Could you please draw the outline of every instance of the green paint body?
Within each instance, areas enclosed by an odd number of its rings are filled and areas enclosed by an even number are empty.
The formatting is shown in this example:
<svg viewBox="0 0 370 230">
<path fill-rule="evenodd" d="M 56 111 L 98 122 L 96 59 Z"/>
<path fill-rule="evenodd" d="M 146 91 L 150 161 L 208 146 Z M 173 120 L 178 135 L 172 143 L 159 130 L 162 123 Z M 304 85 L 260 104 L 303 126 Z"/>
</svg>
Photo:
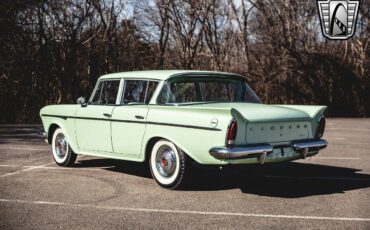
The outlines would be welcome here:
<svg viewBox="0 0 370 230">
<path fill-rule="evenodd" d="M 238 123 L 238 128 L 235 146 L 243 146 L 261 143 L 268 143 L 274 145 L 289 145 L 290 141 L 310 139 L 314 138 L 319 119 L 325 110 L 327 106 L 277 105 L 272 105 L 248 103 L 219 103 L 184 105 L 174 106 L 156 104 L 156 99 L 165 81 L 172 77 L 185 74 L 216 75 L 225 76 L 226 73 L 195 71 L 141 71 L 133 72 L 118 73 L 102 76 L 99 80 L 110 79 L 121 79 L 121 88 L 123 87 L 125 79 L 158 79 L 159 84 L 151 100 L 148 105 L 118 105 L 113 106 L 95 105 L 88 105 L 84 108 L 80 105 L 50 105 L 41 109 L 40 114 L 46 134 L 50 134 L 52 127 L 56 125 L 62 128 L 71 147 L 75 153 L 80 154 L 142 162 L 147 158 L 146 152 L 148 144 L 151 140 L 160 139 L 166 139 L 174 143 L 199 164 L 215 165 L 236 164 L 249 164 L 258 163 L 258 158 L 253 158 L 234 160 L 217 160 L 209 154 L 209 150 L 214 147 L 221 147 L 225 146 L 226 133 L 231 120 L 235 118 Z M 281 156 L 281 149 L 277 149 L 266 159 L 266 163 L 289 161 L 299 158 L 299 154 L 295 153 L 292 148 L 288 147 L 284 149 L 284 156 Z M 104 113 L 112 114 L 111 118 L 104 116 Z M 315 151 L 308 154 L 309 156 L 319 153 Z M 217 120 L 216 127 L 213 121 Z M 138 120 L 137 116 L 144 118 Z"/>
</svg>

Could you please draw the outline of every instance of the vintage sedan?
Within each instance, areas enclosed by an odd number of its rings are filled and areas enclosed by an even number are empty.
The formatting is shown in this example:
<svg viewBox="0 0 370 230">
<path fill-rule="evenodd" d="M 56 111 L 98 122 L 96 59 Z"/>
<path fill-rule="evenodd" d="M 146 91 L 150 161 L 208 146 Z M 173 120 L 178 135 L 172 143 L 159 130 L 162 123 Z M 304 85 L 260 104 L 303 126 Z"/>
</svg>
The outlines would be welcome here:
<svg viewBox="0 0 370 230">
<path fill-rule="evenodd" d="M 79 97 L 77 105 L 50 105 L 41 109 L 40 114 L 44 128 L 43 137 L 52 147 L 52 153 L 56 163 L 61 166 L 72 166 L 79 154 L 141 162 L 147 161 L 154 179 L 163 187 L 174 189 L 182 185 L 191 170 L 190 163 L 194 161 L 200 164 L 221 166 L 231 164 L 262 164 L 296 160 L 317 154 L 319 150 L 327 146 L 327 142 L 322 138 L 325 127 L 324 112 L 327 106 L 283 105 L 264 105 L 241 76 L 236 74 L 204 71 L 145 71 L 114 73 L 100 77 L 88 101 Z"/>
</svg>

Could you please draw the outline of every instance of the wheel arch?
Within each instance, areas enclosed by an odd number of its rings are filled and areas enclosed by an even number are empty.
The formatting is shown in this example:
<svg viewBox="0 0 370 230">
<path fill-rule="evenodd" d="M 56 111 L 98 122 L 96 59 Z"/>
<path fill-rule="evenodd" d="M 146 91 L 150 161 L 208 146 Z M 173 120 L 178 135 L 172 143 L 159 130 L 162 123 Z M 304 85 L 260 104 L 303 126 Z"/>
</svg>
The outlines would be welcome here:
<svg viewBox="0 0 370 230">
<path fill-rule="evenodd" d="M 158 136 L 154 136 L 156 137 L 151 137 L 147 142 L 145 146 L 145 150 L 144 161 L 149 161 L 150 157 L 151 151 L 153 147 L 156 142 L 162 139 L 166 139 Z"/>
<path fill-rule="evenodd" d="M 57 124 L 55 123 L 53 123 L 49 126 L 48 130 L 47 134 L 48 134 L 47 140 L 48 138 L 48 143 L 51 144 L 52 140 L 52 138 L 56 129 L 61 127 Z"/>
<path fill-rule="evenodd" d="M 51 122 L 50 123 L 47 129 L 48 130 L 47 135 L 48 135 L 47 138 L 49 144 L 53 143 L 52 142 L 53 135 L 56 129 L 61 128 L 63 131 L 64 135 L 65 135 L 70 146 L 73 152 L 77 153 L 78 148 L 76 143 L 75 140 L 74 138 L 73 140 L 74 135 L 73 134 L 75 133 L 70 134 L 68 130 L 63 124 L 63 123 L 56 120 L 55 120 Z"/>
<path fill-rule="evenodd" d="M 167 140 L 171 142 L 176 146 L 181 149 L 184 153 L 184 154 L 190 158 L 194 161 L 199 162 L 194 158 L 193 154 L 189 153 L 182 145 L 180 145 L 170 138 L 163 136 L 154 136 L 150 138 L 149 138 L 147 142 L 146 141 L 144 156 L 144 161 L 147 162 L 150 158 L 151 151 L 155 143 L 160 140 L 163 139 Z"/>
</svg>

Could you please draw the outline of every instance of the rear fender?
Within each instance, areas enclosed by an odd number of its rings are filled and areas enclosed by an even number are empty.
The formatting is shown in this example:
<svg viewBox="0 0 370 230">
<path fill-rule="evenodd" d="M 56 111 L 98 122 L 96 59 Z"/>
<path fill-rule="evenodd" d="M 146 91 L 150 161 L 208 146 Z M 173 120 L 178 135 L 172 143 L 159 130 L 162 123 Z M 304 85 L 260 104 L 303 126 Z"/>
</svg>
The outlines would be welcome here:
<svg viewBox="0 0 370 230">
<path fill-rule="evenodd" d="M 241 145 L 245 144 L 245 140 L 247 133 L 246 134 L 247 129 L 247 125 L 249 121 L 246 119 L 244 117 L 239 111 L 233 108 L 232 110 L 231 108 L 231 114 L 233 118 L 234 119 L 236 120 L 238 128 L 237 131 L 237 135 L 235 140 L 235 144 L 237 145 Z"/>
<path fill-rule="evenodd" d="M 294 109 L 302 111 L 309 115 L 309 116 L 313 119 L 321 117 L 327 108 L 327 106 L 323 106 L 307 105 L 276 105 L 279 106 Z"/>
<path fill-rule="evenodd" d="M 327 106 L 323 106 L 305 105 L 277 105 L 279 106 L 300 110 L 306 113 L 312 118 L 311 125 L 312 129 L 312 133 L 315 135 L 317 127 L 318 127 L 320 118 L 325 115 L 324 114 L 325 110 L 326 112 Z"/>
</svg>

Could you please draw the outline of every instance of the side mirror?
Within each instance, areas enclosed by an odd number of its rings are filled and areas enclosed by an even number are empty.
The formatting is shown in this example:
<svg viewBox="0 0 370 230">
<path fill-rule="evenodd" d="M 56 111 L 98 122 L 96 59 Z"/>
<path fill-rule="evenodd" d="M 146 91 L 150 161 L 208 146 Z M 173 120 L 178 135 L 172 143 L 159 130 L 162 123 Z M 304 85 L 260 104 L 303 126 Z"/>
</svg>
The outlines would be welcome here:
<svg viewBox="0 0 370 230">
<path fill-rule="evenodd" d="M 87 105 L 87 104 L 84 97 L 79 97 L 77 100 L 77 104 L 80 104 L 82 108 L 83 107 L 86 107 Z"/>
</svg>

